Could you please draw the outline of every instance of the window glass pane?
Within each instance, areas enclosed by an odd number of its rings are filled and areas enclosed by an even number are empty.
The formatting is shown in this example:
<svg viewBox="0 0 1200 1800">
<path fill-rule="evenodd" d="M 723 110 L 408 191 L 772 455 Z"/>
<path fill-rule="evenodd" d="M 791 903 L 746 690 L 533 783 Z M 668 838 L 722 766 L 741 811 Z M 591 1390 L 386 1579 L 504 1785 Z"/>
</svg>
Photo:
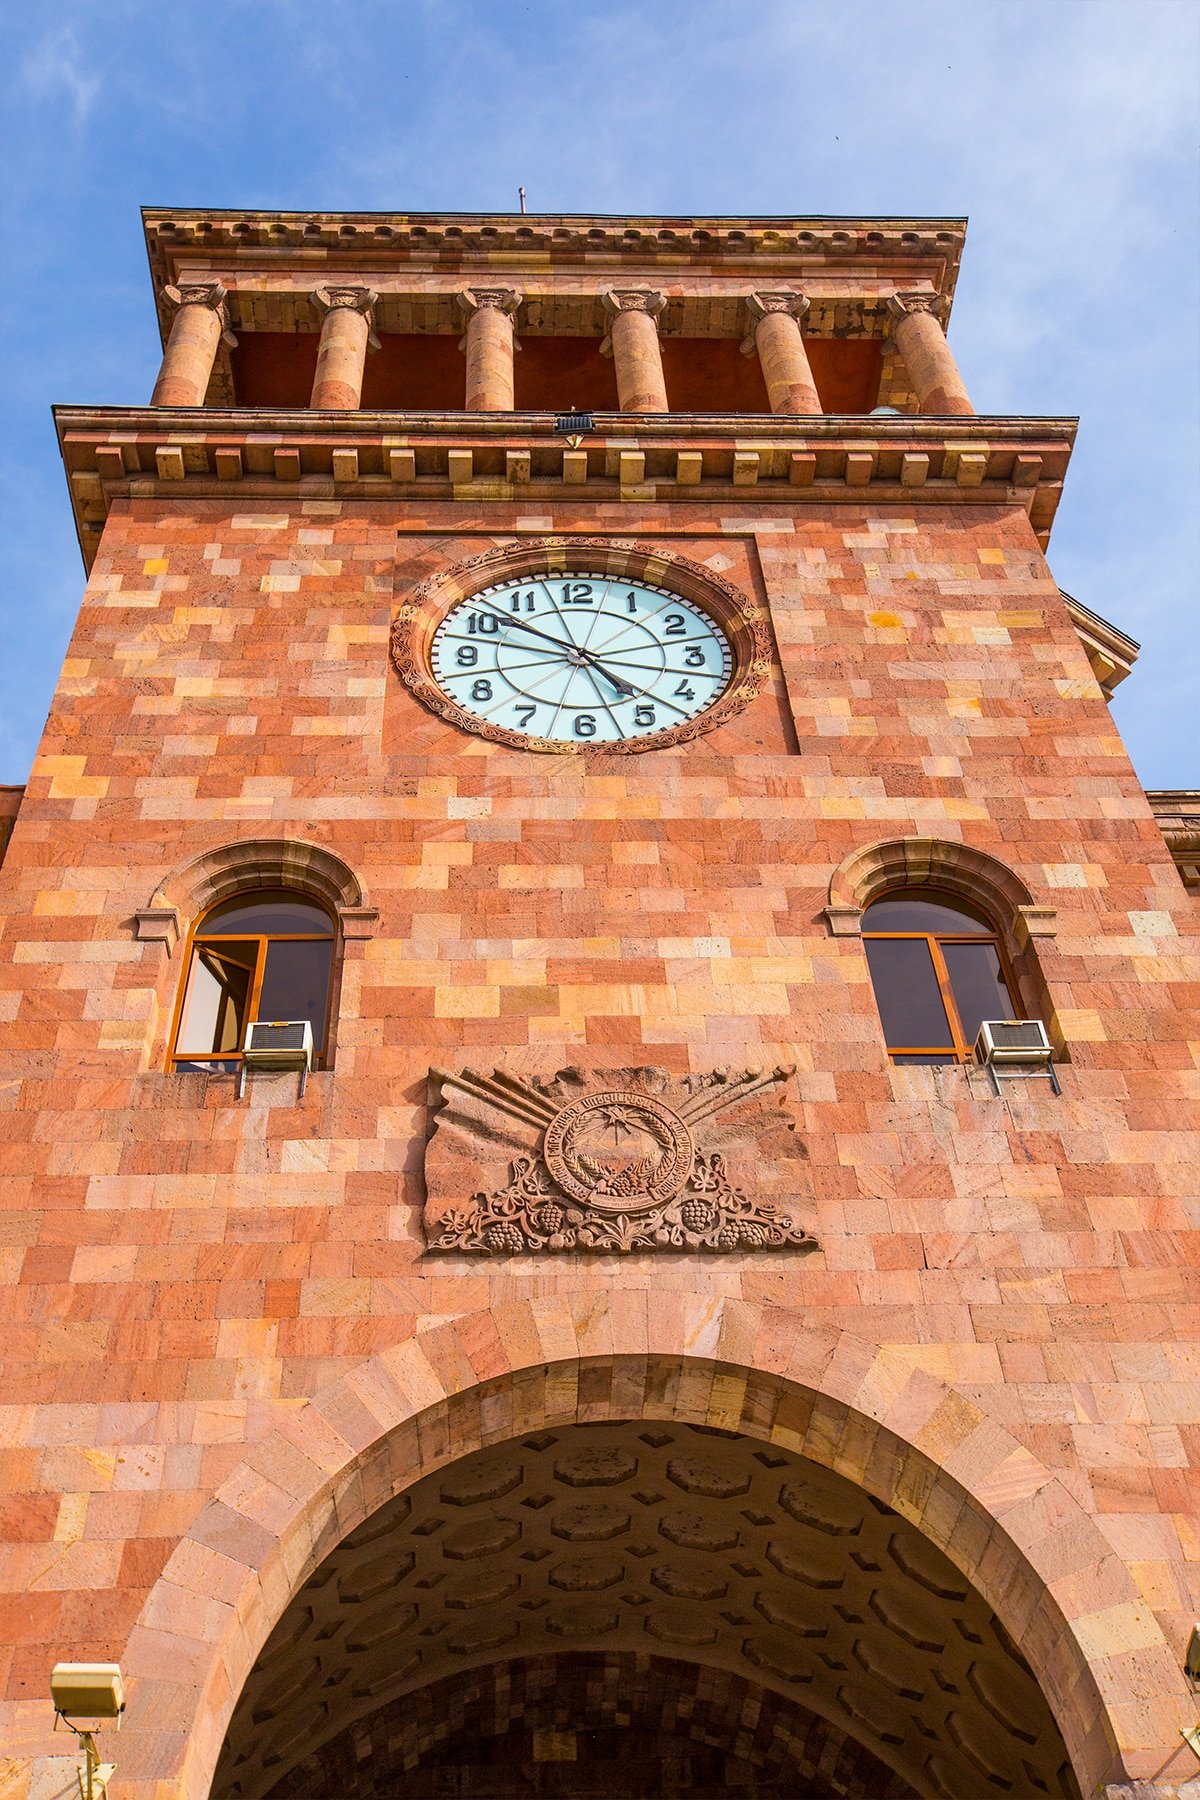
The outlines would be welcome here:
<svg viewBox="0 0 1200 1800">
<path fill-rule="evenodd" d="M 942 942 L 941 948 L 950 978 L 951 988 L 966 1042 L 973 1045 L 983 1020 L 1007 1020 L 1016 1017 L 1008 989 L 1003 977 L 997 949 L 993 943 L 957 943 Z"/>
<path fill-rule="evenodd" d="M 886 1042 L 890 1048 L 915 1047 L 954 1047 L 927 941 L 919 938 L 865 938 L 865 948 Z"/>
<path fill-rule="evenodd" d="M 236 1051 L 240 1045 L 258 952 L 257 943 L 222 943 L 219 950 L 200 946 L 195 947 L 175 1051 L 180 1055 L 210 1055 L 216 1052 Z"/>
<path fill-rule="evenodd" d="M 267 948 L 266 965 L 256 1016 L 263 1021 L 290 1021 L 308 1019 L 312 1026 L 314 1048 L 318 1053 L 323 1047 L 327 1010 L 332 948 L 331 942 L 285 942 L 271 942 Z"/>
<path fill-rule="evenodd" d="M 952 1065 L 957 1066 L 958 1058 L 956 1054 L 946 1054 L 934 1052 L 920 1052 L 916 1053 L 893 1053 L 891 1060 L 896 1064 L 935 1066 Z"/>
<path fill-rule="evenodd" d="M 206 938 L 210 936 L 243 936 L 249 933 L 268 935 L 311 934 L 333 936 L 333 922 L 322 909 L 300 895 L 286 891 L 258 890 L 252 893 L 223 903 L 212 910 L 203 920 L 198 935 Z"/>
<path fill-rule="evenodd" d="M 994 928 L 972 909 L 944 894 L 915 889 L 886 897 L 867 908 L 863 917 L 863 931 L 938 932 L 970 933 L 978 930 L 991 934 Z"/>
</svg>

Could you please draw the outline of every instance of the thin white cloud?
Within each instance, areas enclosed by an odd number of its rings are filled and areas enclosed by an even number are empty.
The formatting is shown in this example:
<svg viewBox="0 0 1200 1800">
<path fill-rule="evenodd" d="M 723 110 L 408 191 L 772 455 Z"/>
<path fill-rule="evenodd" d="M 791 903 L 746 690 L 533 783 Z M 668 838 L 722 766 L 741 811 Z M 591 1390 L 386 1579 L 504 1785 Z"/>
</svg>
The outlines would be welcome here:
<svg viewBox="0 0 1200 1800">
<path fill-rule="evenodd" d="M 79 41 L 72 26 L 61 24 L 46 33 L 24 58 L 20 66 L 20 78 L 30 96 L 45 100 L 61 95 L 68 101 L 74 124 L 82 129 L 89 119 L 102 84 L 100 75 L 87 69 Z"/>
</svg>

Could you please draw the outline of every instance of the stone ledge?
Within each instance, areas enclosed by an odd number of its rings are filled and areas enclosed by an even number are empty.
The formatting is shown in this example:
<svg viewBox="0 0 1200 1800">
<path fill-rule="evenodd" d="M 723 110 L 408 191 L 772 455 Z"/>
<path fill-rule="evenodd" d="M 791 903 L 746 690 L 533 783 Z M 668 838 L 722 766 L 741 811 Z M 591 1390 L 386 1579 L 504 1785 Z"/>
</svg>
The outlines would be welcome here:
<svg viewBox="0 0 1200 1800">
<path fill-rule="evenodd" d="M 814 504 L 893 501 L 911 505 L 1018 504 L 1026 511 L 1040 543 L 1047 542 L 1074 439 L 1075 420 L 1057 419 L 822 416 L 792 419 L 725 415 L 595 415 L 597 428 L 580 443 L 555 432 L 553 416 L 545 413 L 315 413 L 307 409 L 250 415 L 240 410 L 63 407 L 55 415 L 84 557 L 89 568 L 111 501 L 118 496 L 267 501 L 292 498 L 460 501 L 551 500 L 585 487 L 599 501 L 727 500 L 744 506 L 750 484 L 756 501 L 794 509 L 798 482 Z M 915 455 L 926 472 L 919 486 L 906 485 Z"/>
</svg>

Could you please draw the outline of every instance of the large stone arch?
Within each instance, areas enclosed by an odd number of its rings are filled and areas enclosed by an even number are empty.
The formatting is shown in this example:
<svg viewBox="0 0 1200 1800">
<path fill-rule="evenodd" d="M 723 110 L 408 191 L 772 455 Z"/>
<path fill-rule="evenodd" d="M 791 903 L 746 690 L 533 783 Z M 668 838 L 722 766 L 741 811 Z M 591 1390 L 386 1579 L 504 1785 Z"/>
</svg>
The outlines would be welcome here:
<svg viewBox="0 0 1200 1800">
<path fill-rule="evenodd" d="M 150 1594 L 122 1657 L 132 1696 L 121 1743 L 123 1791 L 133 1800 L 205 1800 L 236 1698 L 276 1620 L 324 1556 L 370 1515 L 422 1477 L 473 1451 L 546 1426 L 592 1420 L 669 1419 L 735 1431 L 782 1447 L 847 1477 L 916 1525 L 973 1584 L 1010 1633 L 1046 1695 L 1084 1793 L 1126 1776 L 1150 1776 L 1161 1759 L 1162 1722 L 1145 1700 L 1175 1702 L 1183 1725 L 1190 1697 L 1168 1645 L 1123 1564 L 1067 1487 L 979 1407 L 899 1353 L 840 1334 L 807 1331 L 797 1314 L 716 1297 L 632 1294 L 544 1297 L 444 1322 L 348 1372 L 254 1447 L 200 1514 Z"/>
</svg>

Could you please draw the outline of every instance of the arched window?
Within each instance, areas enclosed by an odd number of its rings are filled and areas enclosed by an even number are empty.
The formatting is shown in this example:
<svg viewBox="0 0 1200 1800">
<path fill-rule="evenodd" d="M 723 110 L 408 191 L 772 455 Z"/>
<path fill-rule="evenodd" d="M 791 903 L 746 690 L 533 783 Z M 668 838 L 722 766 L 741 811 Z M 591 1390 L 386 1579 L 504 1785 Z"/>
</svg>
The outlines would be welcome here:
<svg viewBox="0 0 1200 1800">
<path fill-rule="evenodd" d="M 299 892 L 282 889 L 251 890 L 215 905 L 201 918 L 192 935 L 172 1055 L 173 1064 L 233 1069 L 240 1063 L 248 1025 L 258 1021 L 310 1021 L 315 1062 L 320 1066 L 326 1050 L 335 925 L 323 907 Z"/>
<path fill-rule="evenodd" d="M 969 1060 L 981 1023 L 1018 1018 L 1000 939 L 993 926 L 959 899 L 937 890 L 913 887 L 890 893 L 871 904 L 862 915 L 862 933 L 875 995 L 891 1060 L 898 1063 L 951 1064 Z"/>
</svg>

